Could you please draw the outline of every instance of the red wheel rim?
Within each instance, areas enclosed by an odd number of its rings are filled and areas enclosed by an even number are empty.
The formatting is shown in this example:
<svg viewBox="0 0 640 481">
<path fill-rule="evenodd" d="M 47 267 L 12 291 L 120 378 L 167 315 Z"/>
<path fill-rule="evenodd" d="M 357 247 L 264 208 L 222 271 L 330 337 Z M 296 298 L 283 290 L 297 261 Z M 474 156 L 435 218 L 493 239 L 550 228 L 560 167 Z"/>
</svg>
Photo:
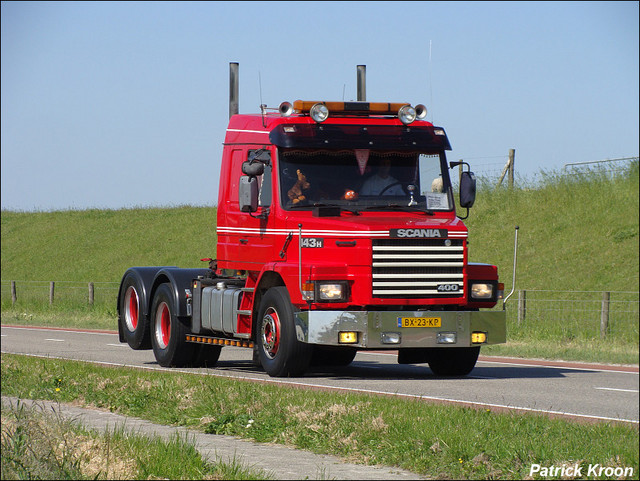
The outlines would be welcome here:
<svg viewBox="0 0 640 481">
<path fill-rule="evenodd" d="M 168 306 L 166 302 L 161 302 L 157 309 L 155 327 L 155 337 L 158 345 L 161 349 L 165 349 L 169 345 L 171 334 L 171 315 Z"/>
<path fill-rule="evenodd" d="M 271 359 L 275 357 L 278 351 L 280 342 L 281 327 L 278 313 L 272 308 L 268 308 L 263 318 L 261 331 L 263 348 L 266 355 Z"/>
<path fill-rule="evenodd" d="M 124 315 L 125 319 L 125 323 L 128 330 L 132 332 L 136 330 L 138 323 L 139 307 L 139 303 L 137 293 L 133 286 L 129 286 L 126 292 L 125 296 L 124 307 L 125 311 Z"/>
</svg>

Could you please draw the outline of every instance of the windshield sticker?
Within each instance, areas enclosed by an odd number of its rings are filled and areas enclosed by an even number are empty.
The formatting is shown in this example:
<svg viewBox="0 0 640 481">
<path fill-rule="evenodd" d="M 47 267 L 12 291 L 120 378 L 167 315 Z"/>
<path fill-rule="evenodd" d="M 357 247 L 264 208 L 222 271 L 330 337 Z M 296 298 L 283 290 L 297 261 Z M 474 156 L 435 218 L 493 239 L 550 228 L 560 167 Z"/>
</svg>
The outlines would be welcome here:
<svg viewBox="0 0 640 481">
<path fill-rule="evenodd" d="M 426 193 L 426 201 L 428 210 L 448 210 L 449 206 L 447 194 L 443 193 Z"/>
</svg>

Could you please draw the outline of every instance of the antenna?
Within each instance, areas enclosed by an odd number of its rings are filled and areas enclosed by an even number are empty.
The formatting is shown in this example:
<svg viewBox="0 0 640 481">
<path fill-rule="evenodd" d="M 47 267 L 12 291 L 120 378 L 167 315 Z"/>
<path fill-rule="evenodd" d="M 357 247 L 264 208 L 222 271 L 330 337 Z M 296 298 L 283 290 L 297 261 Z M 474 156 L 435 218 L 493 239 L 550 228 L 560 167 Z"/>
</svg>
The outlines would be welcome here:
<svg viewBox="0 0 640 481">
<path fill-rule="evenodd" d="M 260 103 L 260 107 L 262 118 L 263 127 L 266 127 L 265 116 L 266 110 L 266 106 L 263 102 L 262 96 L 261 77 L 261 73 L 259 70 L 259 87 Z"/>
<path fill-rule="evenodd" d="M 431 122 L 433 122 L 433 106 L 432 83 L 432 40 L 430 40 L 429 45 L 429 77 L 430 95 L 429 108 L 431 115 Z"/>
</svg>

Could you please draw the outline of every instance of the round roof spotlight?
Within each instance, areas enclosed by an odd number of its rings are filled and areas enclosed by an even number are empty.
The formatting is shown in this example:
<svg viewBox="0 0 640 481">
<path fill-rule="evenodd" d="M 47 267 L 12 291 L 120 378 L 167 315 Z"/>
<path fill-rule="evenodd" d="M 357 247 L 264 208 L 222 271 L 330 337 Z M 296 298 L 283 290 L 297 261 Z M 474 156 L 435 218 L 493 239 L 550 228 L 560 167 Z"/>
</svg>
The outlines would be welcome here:
<svg viewBox="0 0 640 481">
<path fill-rule="evenodd" d="M 310 112 L 311 117 L 315 122 L 320 123 L 326 120 L 329 116 L 329 111 L 326 105 L 320 103 L 316 103 L 311 107 Z"/>
<path fill-rule="evenodd" d="M 281 116 L 286 117 L 292 115 L 293 111 L 293 105 L 290 103 L 285 101 L 281 103 L 278 109 L 280 113 Z"/>
<path fill-rule="evenodd" d="M 404 105 L 399 109 L 398 113 L 398 117 L 403 124 L 407 125 L 413 122 L 416 118 L 416 109 L 409 105 Z"/>
<path fill-rule="evenodd" d="M 416 114 L 416 118 L 420 120 L 426 118 L 427 114 L 427 107 L 422 104 L 418 104 L 415 108 Z"/>
</svg>

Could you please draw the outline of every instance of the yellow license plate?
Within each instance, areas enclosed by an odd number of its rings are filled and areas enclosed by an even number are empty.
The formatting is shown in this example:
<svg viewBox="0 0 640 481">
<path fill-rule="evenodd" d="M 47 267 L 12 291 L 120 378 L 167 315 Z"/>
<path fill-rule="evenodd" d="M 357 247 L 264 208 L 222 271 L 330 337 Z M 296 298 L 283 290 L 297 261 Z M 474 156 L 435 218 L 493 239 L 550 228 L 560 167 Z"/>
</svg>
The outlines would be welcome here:
<svg viewBox="0 0 640 481">
<path fill-rule="evenodd" d="M 441 327 L 441 318 L 437 317 L 398 317 L 398 327 Z"/>
</svg>

